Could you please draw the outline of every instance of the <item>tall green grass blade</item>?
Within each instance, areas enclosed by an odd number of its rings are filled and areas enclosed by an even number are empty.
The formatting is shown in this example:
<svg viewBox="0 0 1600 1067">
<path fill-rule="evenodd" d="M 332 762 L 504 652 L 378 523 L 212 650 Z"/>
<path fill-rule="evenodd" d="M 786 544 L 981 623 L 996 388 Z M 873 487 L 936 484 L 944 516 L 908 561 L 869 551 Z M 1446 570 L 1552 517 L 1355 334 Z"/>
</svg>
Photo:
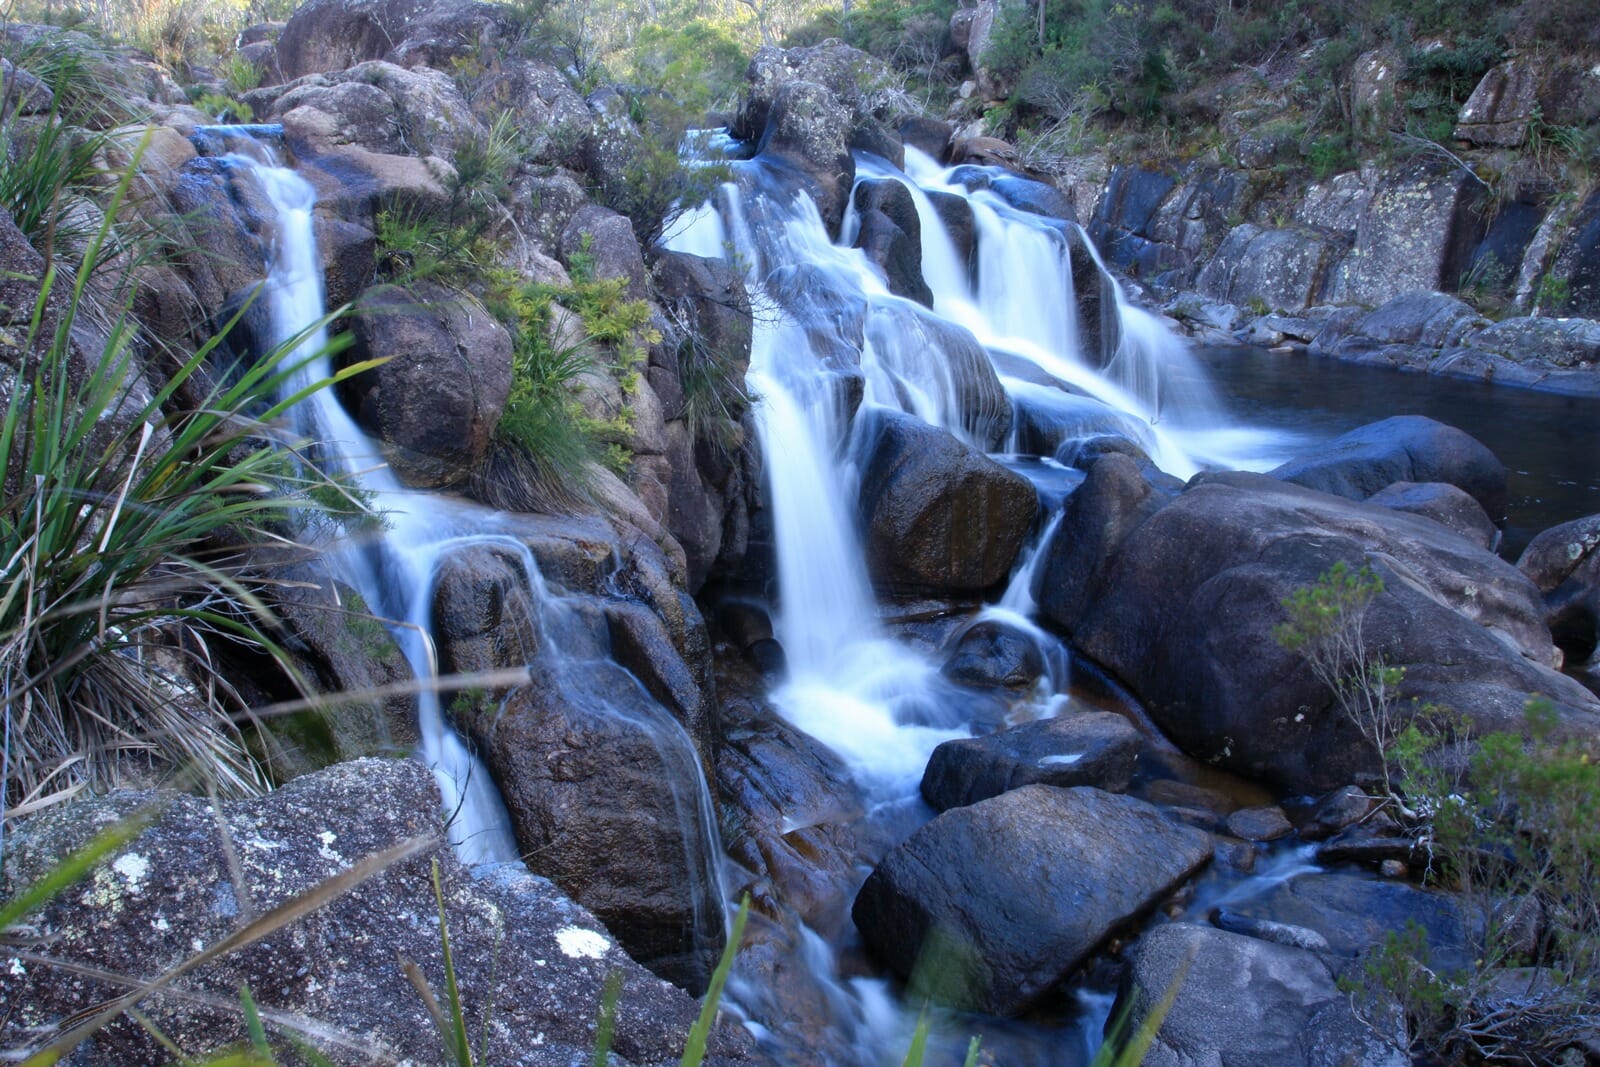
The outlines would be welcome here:
<svg viewBox="0 0 1600 1067">
<path fill-rule="evenodd" d="M 719 1002 L 732 968 L 749 917 L 750 899 L 747 892 L 742 899 L 730 936 L 711 979 L 699 1016 L 690 1031 L 679 1067 L 700 1067 L 705 1055 L 711 1029 L 715 1021 Z"/>
<path fill-rule="evenodd" d="M 446 994 L 451 1014 L 447 1045 L 452 1061 L 459 1067 L 473 1067 L 473 1058 L 470 1037 L 464 1015 L 464 1010 L 449 938 L 446 911 L 439 866 L 436 860 L 432 863 L 432 879 L 438 911 L 442 952 L 446 982 Z"/>
<path fill-rule="evenodd" d="M 615 1030 L 618 1004 L 621 996 L 623 980 L 620 972 L 612 972 L 608 976 L 602 992 L 596 1026 L 596 1036 L 592 1059 L 592 1067 L 607 1067 Z"/>
<path fill-rule="evenodd" d="M 925 1058 L 929 1038 L 930 1026 L 928 1010 L 925 1006 L 921 1012 L 905 1057 L 902 1062 L 902 1067 L 921 1067 Z"/>
<path fill-rule="evenodd" d="M 247 1034 L 252 1050 L 270 1058 L 271 1051 L 257 1006 L 247 983 L 241 983 L 240 988 L 240 1002 L 245 1021 Z"/>
<path fill-rule="evenodd" d="M 970 1041 L 966 1055 L 963 1063 L 963 1067 L 977 1067 L 978 1059 L 981 1048 L 981 1038 L 975 1035 Z"/>
</svg>

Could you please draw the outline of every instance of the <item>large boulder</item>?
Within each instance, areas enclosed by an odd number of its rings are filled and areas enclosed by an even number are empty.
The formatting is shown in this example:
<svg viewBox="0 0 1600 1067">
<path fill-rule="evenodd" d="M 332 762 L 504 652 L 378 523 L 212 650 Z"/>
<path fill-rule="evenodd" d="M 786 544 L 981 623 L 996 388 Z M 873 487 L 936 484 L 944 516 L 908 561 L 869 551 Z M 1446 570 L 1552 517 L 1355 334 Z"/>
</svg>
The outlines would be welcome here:
<svg viewBox="0 0 1600 1067">
<path fill-rule="evenodd" d="M 513 691 L 499 706 L 461 715 L 495 777 L 510 813 L 517 842 L 533 870 L 546 876 L 603 919 L 632 956 L 662 976 L 696 991 L 704 988 L 726 936 L 716 870 L 716 833 L 699 759 L 686 731 L 629 672 L 607 658 L 578 658 L 565 650 L 541 657 L 532 667 L 532 682 Z M 568 619 L 567 627 L 606 627 L 603 617 L 589 622 Z"/>
<path fill-rule="evenodd" d="M 285 78 L 292 80 L 311 73 L 343 70 L 365 61 L 384 57 L 405 35 L 406 24 L 419 6 L 416 0 L 311 0 L 297 8 L 279 35 L 276 44 L 277 66 Z"/>
<path fill-rule="evenodd" d="M 1172 497 L 1152 484 L 1133 457 L 1113 451 L 1090 463 L 1084 483 L 1068 497 L 1055 534 L 1043 548 L 1044 560 L 1036 575 L 1032 594 L 1046 618 L 1062 621 L 1078 619 L 1103 594 L 1107 568 L 1127 535 L 1162 507 Z"/>
<path fill-rule="evenodd" d="M 1106 711 L 1062 716 L 1014 727 L 987 736 L 943 742 L 933 751 L 921 782 L 921 794 L 938 811 L 975 803 L 1023 786 L 1039 784 L 1061 787 L 1092 786 L 1111 793 L 1126 790 L 1142 742 L 1136 729 L 1123 717 Z"/>
<path fill-rule="evenodd" d="M 1200 1063 L 1224 1067 L 1407 1067 L 1411 1058 L 1394 1042 L 1385 1040 L 1357 1015 L 1327 966 L 1313 952 L 1197 925 L 1176 922 L 1152 929 L 1132 952 L 1116 1010 L 1128 1011 L 1129 1032 L 1138 1032 L 1168 997 L 1172 997 L 1142 1063 L 1148 1067 L 1186 1067 Z"/>
<path fill-rule="evenodd" d="M 1268 228 L 1246 222 L 1233 229 L 1197 276 L 1196 289 L 1206 295 L 1242 306 L 1258 301 L 1271 309 L 1293 313 L 1301 311 L 1317 303 L 1326 284 L 1331 264 L 1336 261 L 1338 247 L 1310 229 Z"/>
<path fill-rule="evenodd" d="M 154 802 L 158 816 L 150 826 L 95 867 L 84 885 L 39 908 L 28 921 L 48 936 L 34 958 L 0 970 L 0 1040 L 9 1048 L 28 1048 L 93 1006 L 127 992 L 119 980 L 153 978 L 239 931 L 251 918 L 305 897 L 324 881 L 406 841 L 420 842 L 417 850 L 275 933 L 190 971 L 181 982 L 186 995 L 145 998 L 139 1008 L 188 1055 L 201 1057 L 245 1040 L 238 990 L 248 984 L 271 1034 L 281 1021 L 337 1063 L 368 1063 L 375 1049 L 391 1061 L 438 1062 L 441 1036 L 397 959 L 415 961 L 441 998 L 446 984 L 431 864 L 437 864 L 455 971 L 466 1016 L 493 1062 L 536 1067 L 564 1067 L 591 1058 L 593 1017 L 611 976 L 624 979 L 613 1049 L 632 1064 L 676 1064 L 698 1009 L 692 1000 L 631 961 L 604 926 L 547 881 L 511 867 L 475 876 L 460 865 L 444 840 L 439 795 L 427 770 L 411 760 L 367 760 L 342 764 L 300 779 L 262 798 L 213 806 L 201 797 L 123 793 L 57 809 L 6 836 L 7 895 L 55 871 L 97 833 Z M 90 1064 L 160 1063 L 173 1057 L 144 1027 L 124 1016 L 98 1032 L 72 1061 Z M 728 1064 L 750 1062 L 749 1040 L 736 1028 L 717 1028 L 714 1058 Z"/>
<path fill-rule="evenodd" d="M 1536 584 L 1546 606 L 1548 623 L 1556 643 L 1566 653 L 1569 665 L 1586 665 L 1592 670 L 1600 666 L 1600 592 L 1600 514 L 1555 526 L 1537 535 L 1517 561 L 1518 568 Z"/>
<path fill-rule="evenodd" d="M 1312 354 L 1333 356 L 1351 361 L 1410 370 L 1436 371 L 1433 363 L 1442 351 L 1464 344 L 1475 332 L 1489 325 L 1488 321 L 1460 299 L 1442 293 L 1418 290 L 1393 297 L 1370 313 L 1331 316 L 1309 346 Z"/>
<path fill-rule="evenodd" d="M 1077 646 L 1131 687 L 1168 734 L 1189 754 L 1293 790 L 1319 793 L 1376 770 L 1377 755 L 1340 711 L 1330 691 L 1315 681 L 1302 658 L 1278 645 L 1272 631 L 1288 618 L 1281 603 L 1342 563 L 1353 571 L 1367 565 L 1385 583 L 1364 617 L 1365 648 L 1406 671 L 1400 715 L 1416 700 L 1450 707 L 1471 720 L 1475 733 L 1522 727 L 1522 708 L 1535 693 L 1554 699 L 1569 729 L 1591 732 L 1600 726 L 1600 706 L 1577 683 L 1561 674 L 1536 589 L 1515 569 L 1436 523 L 1323 494 L 1262 475 L 1234 473 L 1202 476 L 1172 502 L 1152 509 L 1153 501 L 1126 475 L 1106 487 L 1124 487 L 1099 535 L 1076 544 L 1066 518 L 1051 545 L 1039 601 L 1045 616 L 1068 630 Z M 1080 494 L 1089 491 L 1108 456 L 1097 463 Z"/>
<path fill-rule="evenodd" d="M 975 591 L 990 588 L 1005 578 L 1032 525 L 1037 508 L 1036 494 L 1028 482 L 946 432 L 899 412 L 874 409 L 858 417 L 857 446 L 863 459 L 859 502 L 873 577 L 891 586 L 954 591 Z"/>
<path fill-rule="evenodd" d="M 386 359 L 381 365 L 356 377 L 348 388 L 357 421 L 385 443 L 392 467 L 414 485 L 439 485 L 463 481 L 485 454 L 510 392 L 512 375 L 512 345 L 509 333 L 472 298 L 431 282 L 406 287 L 382 286 L 367 290 L 350 322 L 354 342 L 348 354 L 352 360 Z"/>
<path fill-rule="evenodd" d="M 901 116 L 920 110 L 899 88 L 900 80 L 889 64 L 833 38 L 811 47 L 788 49 L 766 46 L 758 50 L 747 69 L 744 95 L 729 127 L 734 136 L 747 140 L 760 139 L 770 124 L 779 97 L 790 82 L 808 82 L 821 88 L 848 114 L 846 136 L 849 147 L 877 154 L 900 166 L 904 161 L 900 138 L 894 127 Z"/>
<path fill-rule="evenodd" d="M 463 0 L 312 0 L 296 9 L 277 37 L 275 51 L 277 70 L 286 81 L 319 72 L 342 71 L 369 60 L 388 59 L 404 68 L 419 66 L 446 69 L 454 58 L 493 53 L 493 46 L 511 30 L 514 17 L 504 5 Z"/>
<path fill-rule="evenodd" d="M 853 202 L 859 217 L 859 228 L 854 246 L 863 250 L 869 260 L 881 269 L 891 292 L 930 307 L 934 299 L 922 273 L 921 224 L 910 191 L 902 182 L 886 179 L 858 181 L 855 188 Z"/>
<path fill-rule="evenodd" d="M 855 171 L 849 145 L 850 113 L 829 90 L 810 81 L 789 81 L 775 93 L 758 146 L 761 154 L 773 157 L 797 171 L 830 233 L 838 230 Z"/>
<path fill-rule="evenodd" d="M 946 998 L 987 1013 L 1014 1014 L 1034 1003 L 1077 966 L 1115 928 L 1152 906 L 1212 857 L 1211 839 L 1205 833 L 1171 821 L 1149 803 L 1084 787 L 1065 789 L 1035 784 L 941 814 L 889 854 L 862 886 L 852 912 L 868 948 L 901 975 L 910 975 L 924 957 L 927 976 Z M 1004 863 L 974 862 L 982 855 L 1005 857 Z"/>
<path fill-rule="evenodd" d="M 1507 501 L 1507 471 L 1489 449 L 1464 432 L 1424 416 L 1394 416 L 1353 430 L 1305 455 L 1289 460 L 1272 471 L 1271 476 L 1352 500 L 1363 500 L 1398 482 L 1440 482 L 1458 487 L 1477 501 L 1492 519 L 1504 520 Z"/>
</svg>

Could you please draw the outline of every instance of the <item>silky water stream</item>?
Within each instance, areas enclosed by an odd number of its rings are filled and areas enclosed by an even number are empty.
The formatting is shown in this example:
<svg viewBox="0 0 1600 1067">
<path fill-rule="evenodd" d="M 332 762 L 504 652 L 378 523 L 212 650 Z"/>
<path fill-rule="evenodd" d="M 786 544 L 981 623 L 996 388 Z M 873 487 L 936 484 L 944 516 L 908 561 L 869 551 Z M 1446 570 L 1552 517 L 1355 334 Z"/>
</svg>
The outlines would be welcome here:
<svg viewBox="0 0 1600 1067">
<path fill-rule="evenodd" d="M 354 490 L 372 514 L 323 539 L 318 547 L 332 575 L 358 591 L 374 615 L 385 622 L 421 683 L 416 693 L 419 715 L 419 758 L 432 769 L 442 795 L 449 839 L 463 862 L 473 865 L 521 862 L 512 822 L 490 773 L 451 726 L 436 687 L 439 659 L 433 636 L 435 586 L 443 566 L 473 551 L 494 553 L 522 583 L 537 649 L 528 667 L 541 685 L 575 715 L 613 721 L 614 729 L 646 740 L 659 776 L 669 787 L 683 867 L 669 876 L 691 893 L 687 955 L 702 955 L 698 946 L 719 944 L 726 928 L 719 840 L 710 795 L 693 744 L 681 723 L 648 693 L 639 680 L 612 659 L 607 628 L 590 603 L 546 585 L 535 557 L 507 516 L 462 500 L 404 487 L 385 464 L 381 448 L 350 418 L 332 388 L 323 388 L 298 403 L 290 412 L 310 460 Z M 288 396 L 331 376 L 322 282 L 313 221 L 314 190 L 302 177 L 276 163 L 259 132 L 253 138 L 213 137 L 231 152 L 221 160 L 236 181 L 254 182 L 277 214 L 264 292 L 272 343 L 295 342 Z"/>
<path fill-rule="evenodd" d="M 979 183 L 972 188 L 909 149 L 908 174 L 864 156 L 858 178 L 904 183 L 921 219 L 924 278 L 933 295 L 931 309 L 894 294 L 862 253 L 830 238 L 817 209 L 783 168 L 762 159 L 741 164 L 714 204 L 686 213 L 669 247 L 704 256 L 733 256 L 744 265 L 756 314 L 748 384 L 754 397 L 776 555 L 775 627 L 787 668 L 768 696 L 787 720 L 842 757 L 866 803 L 876 851 L 856 857 L 862 878 L 887 846 L 931 817 L 918 794 L 919 777 L 935 745 L 973 732 L 974 693 L 945 679 L 926 647 L 907 641 L 875 597 L 856 521 L 858 470 L 870 445 L 858 411 L 885 407 L 910 414 L 992 454 L 1036 482 L 1043 502 L 1056 505 L 1076 475 L 1054 458 L 1080 438 L 1111 431 L 1141 444 L 1162 468 L 1182 478 L 1208 465 L 1265 468 L 1293 449 L 1292 435 L 1251 434 L 1225 422 L 1185 347 L 1154 317 L 1134 306 L 1098 263 L 1088 272 L 1073 256 L 1095 257 L 1087 239 L 1072 225 L 1018 211 Z M 533 556 L 501 515 L 468 503 L 403 487 L 330 389 L 299 404 L 296 415 L 316 461 L 360 490 L 382 522 L 382 531 L 330 540 L 329 567 L 385 619 L 420 679 L 434 678 L 438 660 L 430 635 L 434 580 L 442 561 L 473 545 L 496 548 L 519 560 L 543 640 L 540 661 L 571 701 L 606 707 L 593 677 L 621 670 L 568 601 L 545 585 Z M 737 970 L 729 1000 L 783 1063 L 898 1063 L 917 1019 L 891 982 L 868 972 L 850 930 L 831 940 L 802 929 L 799 955 L 824 1009 L 817 1034 L 783 1024 L 782 991 L 761 988 L 759 976 Z M 279 217 L 266 294 L 276 341 L 299 335 L 324 315 L 309 184 L 256 149 L 228 158 L 244 179 L 257 182 Z M 487 771 L 452 729 L 435 691 L 420 691 L 421 757 L 436 773 L 458 853 L 471 864 L 517 861 L 512 824 Z M 955 1016 L 938 1020 L 930 1064 L 959 1053 L 974 1032 L 1007 1064 L 1080 1064 L 1093 1054 L 1111 1001 L 1105 990 L 1086 986 L 1056 1003 L 1053 1018 L 1023 1022 Z M 723 922 L 723 864 L 709 796 L 688 736 L 665 708 L 645 716 L 669 776 L 680 781 L 678 811 L 692 843 L 682 877 L 697 888 L 697 915 L 706 926 Z M 1070 699 L 1066 650 L 1031 620 L 1033 571 L 1058 507 L 1048 509 L 1002 598 L 965 622 L 995 621 L 1030 635 L 1048 668 L 1030 694 L 1005 713 L 1011 722 L 1057 714 Z M 1116 324 L 1106 350 L 1085 351 L 1086 324 L 1078 323 L 1073 278 L 1093 277 Z M 970 205 L 977 237 L 976 270 L 962 262 L 928 194 L 957 195 Z M 314 329 L 300 340 L 298 387 L 328 376 L 325 335 Z"/>
<path fill-rule="evenodd" d="M 895 409 L 942 428 L 1036 482 L 1042 518 L 1002 597 L 960 625 L 997 622 L 1034 640 L 1046 669 L 1032 691 L 1004 713 L 1010 723 L 1058 714 L 1069 700 L 1068 656 L 1060 641 L 1034 624 L 1032 589 L 1039 552 L 1059 519 L 1059 500 L 1081 476 L 1055 459 L 1087 439 L 1109 432 L 1138 442 L 1166 472 L 1183 478 L 1209 466 L 1264 470 L 1294 451 L 1293 433 L 1254 433 L 1225 420 L 1188 348 L 1154 316 L 1132 304 L 1076 225 L 1019 211 L 986 187 L 990 173 L 970 167 L 948 172 L 908 147 L 905 173 L 871 156 L 857 156 L 857 181 L 899 181 L 911 194 L 920 222 L 922 277 L 932 295 L 931 308 L 892 293 L 882 271 L 851 245 L 861 224 L 852 202 L 835 243 L 816 208 L 781 164 L 762 157 L 734 164 L 735 176 L 709 204 L 682 215 L 667 244 L 675 251 L 733 258 L 743 265 L 756 314 L 748 385 L 758 400 L 757 419 L 776 553 L 775 631 L 786 652 L 787 672 L 769 696 L 786 719 L 842 757 L 892 842 L 932 817 L 917 791 L 922 770 L 938 742 L 971 734 L 981 698 L 944 678 L 928 649 L 901 639 L 888 608 L 876 602 L 858 527 L 855 493 L 872 435 L 860 431 L 874 407 Z M 804 952 L 831 1009 L 827 1035 L 798 1032 L 771 1035 L 774 1050 L 784 1062 L 818 1062 L 817 1056 L 863 1064 L 898 1062 L 914 1029 L 918 1006 L 901 1004 L 891 982 L 865 974 L 853 930 L 830 943 L 808 934 Z M 936 1018 L 929 1063 L 960 1062 L 969 1035 L 981 1034 L 999 1063 L 1086 1064 L 1098 1044 L 1112 998 L 1091 983 L 1058 1000 L 1048 1018 L 1024 1023 L 957 1015 Z M 977 245 L 968 267 L 934 205 L 933 196 L 959 197 L 971 210 Z M 1079 322 L 1074 279 L 1094 285 L 1113 326 Z M 750 981 L 733 986 L 736 999 L 759 1020 L 774 996 Z M 992 368 L 1010 409 L 999 419 L 981 381 Z M 858 856 L 862 878 L 880 855 Z"/>
</svg>

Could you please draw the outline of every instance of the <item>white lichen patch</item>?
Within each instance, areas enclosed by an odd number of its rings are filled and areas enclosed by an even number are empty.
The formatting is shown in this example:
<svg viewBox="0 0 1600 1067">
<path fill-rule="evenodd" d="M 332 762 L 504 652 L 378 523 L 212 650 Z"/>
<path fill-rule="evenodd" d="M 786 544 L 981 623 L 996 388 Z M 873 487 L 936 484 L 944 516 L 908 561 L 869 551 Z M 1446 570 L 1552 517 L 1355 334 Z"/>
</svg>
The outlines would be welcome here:
<svg viewBox="0 0 1600 1067">
<path fill-rule="evenodd" d="M 555 936 L 562 953 L 571 958 L 599 959 L 610 949 L 610 943 L 607 938 L 595 931 L 575 926 L 568 926 L 557 931 Z"/>
<path fill-rule="evenodd" d="M 163 916 L 159 916 L 151 922 L 152 928 L 159 932 L 166 932 L 170 930 L 170 922 Z"/>
<path fill-rule="evenodd" d="M 26 968 L 22 960 L 16 956 L 9 959 L 8 968 L 9 974 L 14 977 L 24 977 L 27 973 Z"/>
<path fill-rule="evenodd" d="M 1082 759 L 1085 753 L 1079 753 L 1047 755 L 1038 759 L 1037 765 L 1043 767 L 1075 764 Z"/>
<path fill-rule="evenodd" d="M 321 831 L 318 836 L 320 842 L 319 849 L 319 856 L 332 862 L 343 864 L 344 859 L 340 853 L 331 847 L 333 842 L 337 839 L 337 835 L 330 831 Z"/>
<path fill-rule="evenodd" d="M 127 881 L 129 891 L 135 894 L 142 892 L 143 884 L 148 878 L 150 870 L 150 862 L 145 856 L 130 852 L 119 857 L 112 863 L 112 868 Z"/>
</svg>

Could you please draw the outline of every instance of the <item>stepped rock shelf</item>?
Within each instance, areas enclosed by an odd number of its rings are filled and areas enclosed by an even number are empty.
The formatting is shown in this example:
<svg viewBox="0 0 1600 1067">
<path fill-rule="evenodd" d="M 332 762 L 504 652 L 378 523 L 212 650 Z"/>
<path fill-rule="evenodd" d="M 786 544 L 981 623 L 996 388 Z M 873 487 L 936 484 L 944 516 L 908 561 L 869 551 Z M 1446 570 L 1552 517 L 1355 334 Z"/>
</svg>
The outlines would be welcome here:
<svg viewBox="0 0 1600 1067">
<path fill-rule="evenodd" d="M 1494 554 L 1517 498 L 1497 457 L 1465 432 L 1405 413 L 1338 436 L 1251 427 L 1232 418 L 1194 353 L 1121 273 L 1157 262 L 1170 194 L 1120 172 L 1082 227 L 1072 192 L 963 156 L 871 86 L 875 60 L 837 44 L 758 53 L 729 132 L 697 140 L 692 165 L 722 164 L 726 180 L 659 231 L 589 200 L 625 173 L 638 130 L 599 93 L 583 98 L 559 69 L 509 50 L 469 98 L 446 71 L 511 34 L 511 15 L 498 5 L 311 0 L 276 38 L 267 85 L 246 95 L 264 126 L 210 126 L 168 93 L 140 155 L 137 212 L 194 226 L 197 248 L 140 274 L 136 314 L 175 345 L 198 341 L 243 308 L 214 371 L 297 337 L 303 364 L 285 397 L 369 357 L 388 361 L 291 408 L 301 461 L 340 476 L 369 513 L 302 531 L 318 552 L 279 567 L 266 587 L 303 675 L 323 692 L 467 676 L 318 716 L 265 798 L 217 803 L 175 796 L 149 829 L 27 921 L 47 939 L 0 968 L 0 1041 L 35 1046 L 116 987 L 131 959 L 145 979 L 364 856 L 421 834 L 425 849 L 277 935 L 200 968 L 144 1010 L 193 1054 L 245 1036 L 230 1000 L 247 980 L 273 1032 L 300 1032 L 338 1063 L 438 1060 L 427 1014 L 393 956 L 442 967 L 429 859 L 437 861 L 463 1001 L 497 1064 L 587 1063 L 608 974 L 622 975 L 614 1063 L 675 1063 L 743 894 L 753 907 L 706 1063 L 898 1063 L 931 996 L 929 1063 L 960 1063 L 974 1035 L 992 1064 L 1087 1065 L 1118 1003 L 1138 1022 L 1175 989 L 1147 1063 L 1405 1064 L 1404 1034 L 1357 1011 L 1336 986 L 1392 933 L 1420 922 L 1438 966 L 1470 960 L 1476 920 L 1455 895 L 1402 879 L 1418 845 L 1366 796 L 1380 760 L 1330 692 L 1274 634 L 1286 600 L 1339 564 L 1383 579 L 1366 610 L 1366 639 L 1404 673 L 1404 697 L 1451 708 L 1476 733 L 1518 727 L 1530 699 L 1546 700 L 1556 737 L 1600 744 L 1600 544 L 1593 515 L 1565 514 L 1513 564 Z M 632 366 L 595 359 L 567 385 L 565 414 L 609 424 L 628 463 L 551 508 L 518 494 L 500 447 L 528 338 L 478 278 L 413 279 L 379 239 L 394 218 L 454 212 L 471 152 L 507 106 L 529 137 L 484 225 L 499 269 L 555 292 L 546 345 L 578 336 L 577 286 L 598 278 L 644 306 Z M 1321 323 L 1314 347 L 1375 362 L 1486 366 L 1536 333 L 1552 366 L 1523 375 L 1549 388 L 1591 373 L 1589 325 L 1467 321 L 1443 294 L 1394 295 L 1360 242 L 1383 244 L 1383 185 L 1334 273 L 1267 272 L 1296 293 L 1280 317 Z M 8 893 L 141 803 L 126 792 L 44 813 L 6 831 Z M 1248 270 L 1301 252 L 1241 225 L 1191 283 L 1211 302 L 1262 288 Z M 151 1033 L 126 1017 L 72 1053 L 82 1063 L 165 1063 Z M 262 705 L 289 696 L 289 681 L 248 662 L 217 665 Z M 1363 316 L 1308 310 L 1331 291 L 1384 306 Z M 346 346 L 330 345 L 324 309 L 349 303 Z M 736 384 L 707 420 L 707 367 Z M 8 257 L 31 253 L 21 235 L 0 233 Z"/>
</svg>

